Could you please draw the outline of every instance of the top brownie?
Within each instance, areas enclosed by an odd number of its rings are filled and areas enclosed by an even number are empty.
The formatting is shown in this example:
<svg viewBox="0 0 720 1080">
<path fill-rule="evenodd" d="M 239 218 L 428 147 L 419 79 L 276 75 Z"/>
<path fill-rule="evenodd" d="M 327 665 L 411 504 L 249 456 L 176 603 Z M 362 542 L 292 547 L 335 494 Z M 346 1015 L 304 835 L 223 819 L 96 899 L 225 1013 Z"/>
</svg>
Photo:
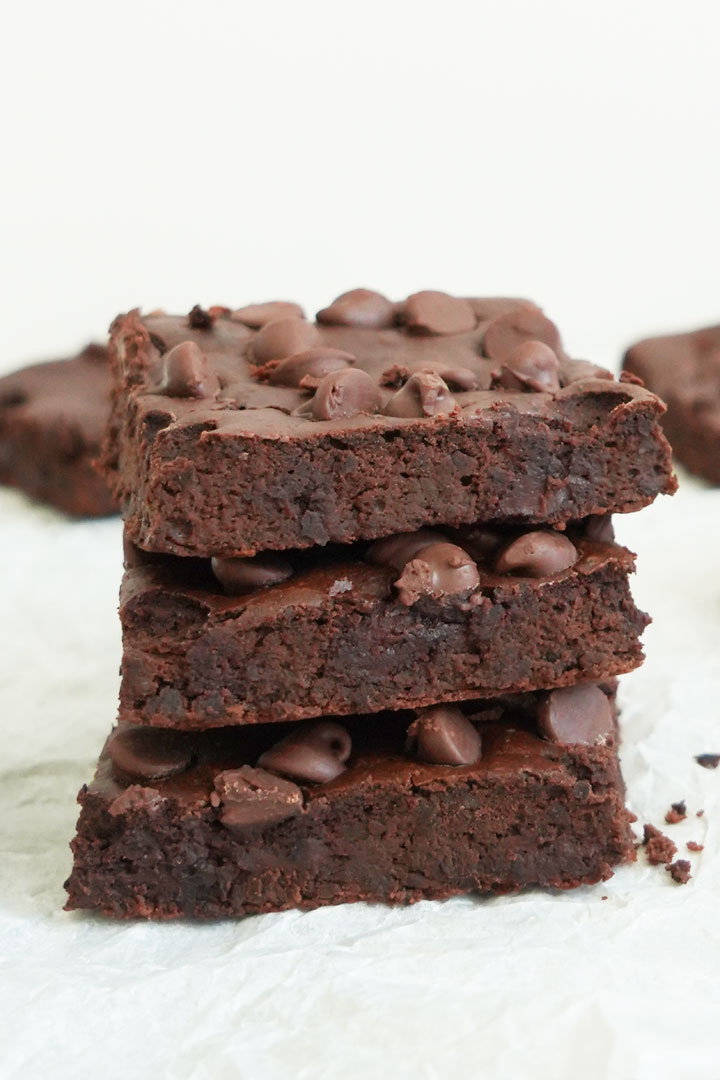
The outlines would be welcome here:
<svg viewBox="0 0 720 1080">
<path fill-rule="evenodd" d="M 114 378 L 113 412 L 104 454 L 105 468 L 121 504 L 130 540 L 147 550 L 204 557 L 238 555 L 375 538 L 437 524 L 453 526 L 475 522 L 558 523 L 600 513 L 633 511 L 675 488 L 669 449 L 658 422 L 664 407 L 657 397 L 632 381 L 617 382 L 608 371 L 566 355 L 556 326 L 531 302 L 511 299 L 457 299 L 438 292 L 417 293 L 398 305 L 369 290 L 353 290 L 318 313 L 315 323 L 305 319 L 298 305 L 278 301 L 239 309 L 195 307 L 187 317 L 131 312 L 112 323 L 110 352 Z"/>
</svg>

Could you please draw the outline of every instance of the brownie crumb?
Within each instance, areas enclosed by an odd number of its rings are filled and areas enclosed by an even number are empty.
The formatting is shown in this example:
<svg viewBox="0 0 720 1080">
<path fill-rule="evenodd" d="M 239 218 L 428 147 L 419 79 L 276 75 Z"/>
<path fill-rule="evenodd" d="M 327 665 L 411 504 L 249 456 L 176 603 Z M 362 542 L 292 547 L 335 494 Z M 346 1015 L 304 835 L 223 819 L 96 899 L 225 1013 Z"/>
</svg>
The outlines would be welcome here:
<svg viewBox="0 0 720 1080">
<path fill-rule="evenodd" d="M 654 826 L 650 824 L 644 824 L 644 830 L 643 843 L 646 847 L 646 854 L 649 862 L 653 865 L 667 864 L 677 852 L 677 848 L 673 841 Z"/>
<path fill-rule="evenodd" d="M 693 841 L 688 841 L 686 845 L 689 850 L 695 852 L 699 852 L 704 850 L 704 845 L 700 843 Z"/>
<path fill-rule="evenodd" d="M 720 763 L 720 754 L 712 753 L 702 753 L 704 754 L 697 755 L 695 759 L 698 764 L 705 768 L 712 769 L 717 768 Z"/>
<path fill-rule="evenodd" d="M 691 876 L 690 872 L 691 868 L 689 861 L 680 859 L 668 864 L 666 868 L 675 882 L 679 884 L 683 884 L 687 883 Z"/>
<path fill-rule="evenodd" d="M 671 809 L 665 814 L 665 821 L 670 824 L 675 824 L 684 820 L 687 816 L 687 810 L 685 800 L 671 804 Z"/>
<path fill-rule="evenodd" d="M 696 812 L 696 816 L 699 818 L 703 817 L 704 813 L 704 809 L 701 809 Z"/>
<path fill-rule="evenodd" d="M 188 316 L 188 322 L 191 328 L 196 329 L 211 329 L 213 322 L 213 316 L 199 305 L 195 305 L 191 310 Z"/>
</svg>

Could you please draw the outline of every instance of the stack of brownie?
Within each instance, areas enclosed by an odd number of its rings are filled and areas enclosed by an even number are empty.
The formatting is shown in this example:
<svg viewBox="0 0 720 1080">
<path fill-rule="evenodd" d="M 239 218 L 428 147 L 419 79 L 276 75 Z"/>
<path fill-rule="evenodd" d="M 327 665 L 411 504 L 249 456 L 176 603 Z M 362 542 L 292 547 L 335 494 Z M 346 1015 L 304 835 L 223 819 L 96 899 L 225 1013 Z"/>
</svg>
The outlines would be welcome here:
<svg viewBox="0 0 720 1080">
<path fill-rule="evenodd" d="M 556 326 L 527 300 L 463 299 L 422 291 L 397 304 L 370 290 L 353 290 L 308 320 L 292 302 L 191 310 L 189 316 L 130 313 L 114 321 L 110 349 L 115 397 L 103 461 L 126 520 L 126 568 L 120 604 L 124 643 L 119 723 L 105 746 L 94 781 L 83 790 L 67 907 L 154 917 L 238 915 L 359 900 L 406 902 L 475 890 L 498 893 L 533 885 L 565 888 L 599 881 L 635 853 L 617 757 L 616 677 L 642 662 L 639 637 L 648 619 L 634 607 L 628 584 L 635 557 L 614 541 L 610 513 L 637 510 L 674 487 L 669 448 L 658 424 L 664 406 L 634 379 L 616 381 L 607 371 L 565 354 Z"/>
</svg>

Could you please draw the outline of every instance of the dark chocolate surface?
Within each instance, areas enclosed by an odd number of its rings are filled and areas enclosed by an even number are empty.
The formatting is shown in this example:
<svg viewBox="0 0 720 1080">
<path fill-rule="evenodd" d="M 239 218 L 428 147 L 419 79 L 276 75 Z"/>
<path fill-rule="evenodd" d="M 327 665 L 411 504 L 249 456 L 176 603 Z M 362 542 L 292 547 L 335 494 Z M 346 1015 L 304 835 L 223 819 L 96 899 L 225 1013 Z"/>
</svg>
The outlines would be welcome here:
<svg viewBox="0 0 720 1080">
<path fill-rule="evenodd" d="M 236 728 L 193 734 L 142 731 L 166 742 L 155 752 L 126 745 L 113 766 L 113 740 L 125 738 L 128 729 L 120 729 L 105 747 L 95 780 L 79 794 L 82 810 L 74 846 L 75 864 L 68 886 L 68 908 L 93 908 L 112 915 L 157 917 L 238 915 L 364 899 L 403 902 L 473 890 L 506 891 L 534 884 L 568 887 L 609 877 L 613 863 L 635 857 L 615 750 L 614 717 L 609 707 L 604 731 L 593 730 L 593 742 L 552 742 L 535 735 L 535 717 L 543 696 L 526 694 L 503 702 L 463 706 L 463 713 L 479 735 L 480 759 L 457 765 L 418 760 L 417 723 L 409 713 L 341 721 L 347 743 L 336 742 L 325 724 L 324 744 L 341 764 L 329 782 L 312 782 L 301 778 L 317 765 L 318 725 Z M 456 755 L 459 743 L 453 717 L 435 717 L 434 756 Z M 300 749 L 280 754 L 279 740 L 301 731 Z M 139 777 L 122 772 L 129 766 Z"/>
<path fill-rule="evenodd" d="M 235 555 L 365 539 L 439 523 L 453 525 L 481 520 L 553 523 L 606 511 L 636 509 L 674 487 L 667 447 L 656 424 L 663 407 L 652 394 L 635 385 L 616 382 L 607 371 L 564 354 L 556 327 L 527 301 L 417 297 L 382 311 L 380 325 L 357 324 L 359 304 L 353 300 L 355 325 L 312 323 L 294 314 L 253 329 L 244 313 L 211 308 L 201 329 L 193 318 L 131 312 L 114 322 L 111 343 L 116 388 L 113 420 L 105 457 L 133 541 L 146 549 L 186 555 Z M 523 348 L 539 334 L 541 350 Z"/>
<path fill-rule="evenodd" d="M 226 592 L 226 575 L 216 578 L 208 561 L 149 555 L 131 549 L 120 602 L 124 647 L 120 711 L 123 720 L 181 729 L 301 719 L 322 715 L 377 711 L 568 684 L 620 674 L 643 660 L 639 637 L 648 619 L 634 607 L 627 580 L 635 565 L 631 552 L 611 542 L 592 540 L 575 526 L 567 534 L 481 528 L 416 534 L 363 544 L 289 553 L 277 583 L 235 594 Z M 459 551 L 463 568 L 432 575 L 434 553 Z M 572 565 L 557 563 L 556 538 L 571 550 Z M 257 561 L 268 572 L 268 556 L 239 563 L 246 576 Z M 500 570 L 521 547 L 520 565 Z M 453 543 L 433 543 L 438 536 Z"/>
<path fill-rule="evenodd" d="M 34 365 L 0 378 L 0 482 L 16 487 L 36 498 L 77 516 L 102 516 L 116 512 L 117 508 L 106 484 L 93 464 L 100 451 L 100 446 L 110 412 L 110 378 L 105 347 L 91 344 L 76 357 Z"/>
<path fill-rule="evenodd" d="M 625 355 L 623 363 L 625 370 L 641 378 L 646 386 L 661 397 L 667 404 L 667 412 L 663 418 L 663 426 L 677 458 L 692 472 L 716 484 L 720 484 L 720 325 L 693 332 L 646 339 L 631 347 Z"/>
</svg>

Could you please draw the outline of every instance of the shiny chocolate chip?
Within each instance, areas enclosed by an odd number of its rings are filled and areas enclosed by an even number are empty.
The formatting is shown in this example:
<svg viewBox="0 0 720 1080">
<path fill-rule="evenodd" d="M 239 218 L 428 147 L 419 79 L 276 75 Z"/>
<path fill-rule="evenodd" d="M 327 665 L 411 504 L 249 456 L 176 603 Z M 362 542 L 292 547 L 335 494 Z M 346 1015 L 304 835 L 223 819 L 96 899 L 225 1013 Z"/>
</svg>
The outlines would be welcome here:
<svg viewBox="0 0 720 1080">
<path fill-rule="evenodd" d="M 445 335 L 465 333 L 475 329 L 477 322 L 472 306 L 464 299 L 453 297 L 441 291 L 425 290 L 409 296 L 404 306 L 404 322 L 408 332 L 420 335 Z"/>
<path fill-rule="evenodd" d="M 435 764 L 460 765 L 471 765 L 481 759 L 482 747 L 481 736 L 475 727 L 457 706 L 449 705 L 439 705 L 417 711 L 417 717 L 408 730 L 408 749 L 422 761 Z"/>
<path fill-rule="evenodd" d="M 500 551 L 495 562 L 495 569 L 498 573 L 540 578 L 549 577 L 570 567 L 577 561 L 578 555 L 576 548 L 568 538 L 561 533 L 548 530 L 538 530 L 526 533 L 513 540 Z"/>
<path fill-rule="evenodd" d="M 503 361 L 500 372 L 495 381 L 499 385 L 509 389 L 553 392 L 559 391 L 560 387 L 558 358 L 550 347 L 539 341 L 527 341 L 516 346 Z"/>
<path fill-rule="evenodd" d="M 463 549 L 454 544 L 443 542 L 433 544 L 424 548 L 413 558 L 405 564 L 400 578 L 395 582 L 400 602 L 408 607 L 424 597 L 431 597 L 437 599 L 465 594 L 477 587 L 479 583 L 479 575 L 477 565 Z"/>
<path fill-rule="evenodd" d="M 386 415 L 395 417 L 414 418 L 447 415 L 457 411 L 458 406 L 447 385 L 439 375 L 429 372 L 415 372 L 393 396 L 383 410 Z"/>
<path fill-rule="evenodd" d="M 188 314 L 188 323 L 191 328 L 206 330 L 211 329 L 213 324 L 213 317 L 209 311 L 204 309 L 199 305 L 195 305 Z"/>
<path fill-rule="evenodd" d="M 355 368 L 346 369 L 328 374 L 321 380 L 311 401 L 311 414 L 315 420 L 325 420 L 346 419 L 359 414 L 371 414 L 376 412 L 380 405 L 380 391 L 376 383 L 364 370 Z"/>
<path fill-rule="evenodd" d="M 326 783 L 334 779 L 344 771 L 352 749 L 351 737 L 344 727 L 331 721 L 320 721 L 293 731 L 260 756 L 258 766 L 306 782 Z"/>
<path fill-rule="evenodd" d="M 368 289 L 358 288 L 344 293 L 335 299 L 331 305 L 317 313 L 317 321 L 324 324 L 368 328 L 386 328 L 393 325 L 394 305 L 383 295 Z"/>
<path fill-rule="evenodd" d="M 113 770 L 121 779 L 128 778 L 145 781 L 157 781 L 185 771 L 191 763 L 192 757 L 186 737 L 174 731 L 145 727 L 120 727 L 108 742 L 108 751 Z"/>
<path fill-rule="evenodd" d="M 612 514 L 589 515 L 584 521 L 584 534 L 587 539 L 596 542 L 609 543 L 613 543 L 615 539 L 615 535 Z"/>
<path fill-rule="evenodd" d="M 264 324 L 253 341 L 252 350 L 254 359 L 259 363 L 266 363 L 272 360 L 280 360 L 304 351 L 318 344 L 321 339 L 316 325 L 298 317 L 282 317 Z"/>
<path fill-rule="evenodd" d="M 214 778 L 214 791 L 211 796 L 211 804 L 220 808 L 220 821 L 227 827 L 240 829 L 273 825 L 295 816 L 303 809 L 303 794 L 298 786 L 262 769 L 243 766 L 237 769 L 223 771 Z"/>
<path fill-rule="evenodd" d="M 211 370 L 205 353 L 191 340 L 177 345 L 164 355 L 162 366 L 162 376 L 158 391 L 170 397 L 179 398 L 194 398 L 201 399 L 213 396 L 219 388 L 217 376 Z"/>
<path fill-rule="evenodd" d="M 545 738 L 560 744 L 579 744 L 590 745 L 605 741 L 615 733 L 612 710 L 607 697 L 599 687 L 593 684 L 581 684 L 552 691 L 545 695 L 539 706 L 537 716 L 538 729 Z"/>
<path fill-rule="evenodd" d="M 337 349 L 319 346 L 283 359 L 270 371 L 269 380 L 271 384 L 298 387 L 316 388 L 326 375 L 348 368 L 355 363 L 356 358 L 353 354 Z"/>
<path fill-rule="evenodd" d="M 229 312 L 231 320 L 242 324 L 253 329 L 258 329 L 273 321 L 287 318 L 304 319 L 304 313 L 301 307 L 293 302 L 281 301 L 273 301 L 264 303 L 252 304 Z"/>
<path fill-rule="evenodd" d="M 215 576 L 226 592 L 232 595 L 239 595 L 277 584 L 288 579 L 294 573 L 290 563 L 280 555 L 264 553 L 250 558 L 216 557 L 211 558 L 211 567 Z"/>
<path fill-rule="evenodd" d="M 481 377 L 480 373 L 464 367 L 447 365 L 439 363 L 421 368 L 422 372 L 437 374 L 453 392 L 465 392 L 489 388 L 490 379 Z"/>
<path fill-rule="evenodd" d="M 488 326 L 483 339 L 483 351 L 486 356 L 496 360 L 503 361 L 515 350 L 517 346 L 529 341 L 539 341 L 550 347 L 556 353 L 560 351 L 561 345 L 558 329 L 539 309 L 532 307 L 519 307 L 496 317 Z"/>
<path fill-rule="evenodd" d="M 569 359 L 564 362 L 563 367 L 563 385 L 568 385 L 580 381 L 591 379 L 599 379 L 607 381 L 613 381 L 614 377 L 611 371 L 585 360 Z"/>
<path fill-rule="evenodd" d="M 425 528 L 421 528 L 415 532 L 399 534 L 376 541 L 369 547 L 365 555 L 365 560 L 375 565 L 387 565 L 399 571 L 423 549 L 435 544 L 447 542 L 449 538 L 440 532 Z"/>
</svg>

